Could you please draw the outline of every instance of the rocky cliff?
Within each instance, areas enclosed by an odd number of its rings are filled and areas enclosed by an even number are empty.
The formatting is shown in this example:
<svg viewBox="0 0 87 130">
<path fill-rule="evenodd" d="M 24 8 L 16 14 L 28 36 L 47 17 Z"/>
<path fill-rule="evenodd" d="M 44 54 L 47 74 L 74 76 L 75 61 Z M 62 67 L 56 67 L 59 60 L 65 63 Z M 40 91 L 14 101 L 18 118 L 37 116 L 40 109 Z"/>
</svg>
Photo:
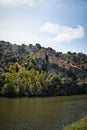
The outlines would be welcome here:
<svg viewBox="0 0 87 130">
<path fill-rule="evenodd" d="M 57 52 L 51 48 L 50 47 L 48 48 L 41 47 L 41 45 L 37 43 L 34 47 L 32 44 L 27 45 L 23 44 L 22 45 L 18 45 L 3 41 L 0 41 L 0 71 L 2 72 L 7 71 L 10 64 L 14 64 L 16 62 L 21 63 L 19 64 L 24 65 L 28 67 L 29 58 L 29 54 L 32 52 L 33 52 L 36 58 L 35 59 L 33 62 L 34 62 L 34 67 L 39 70 L 43 70 L 47 71 L 48 74 L 52 72 L 56 72 L 56 75 L 57 73 L 59 77 L 66 75 L 71 76 L 69 75 L 73 76 L 73 75 L 77 77 L 84 78 L 82 79 L 87 78 L 87 55 L 80 53 L 73 53 L 69 52 L 66 54 L 61 53 L 63 52 Z"/>
</svg>

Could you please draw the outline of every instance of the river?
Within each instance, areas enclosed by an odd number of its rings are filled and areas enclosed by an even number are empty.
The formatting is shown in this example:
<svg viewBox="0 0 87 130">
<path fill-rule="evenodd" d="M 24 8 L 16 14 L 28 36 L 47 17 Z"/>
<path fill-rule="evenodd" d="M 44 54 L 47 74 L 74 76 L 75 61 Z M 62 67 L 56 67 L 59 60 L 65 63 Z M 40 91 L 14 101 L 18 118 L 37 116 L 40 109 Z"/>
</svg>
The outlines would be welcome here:
<svg viewBox="0 0 87 130">
<path fill-rule="evenodd" d="M 87 114 L 87 95 L 82 95 L 78 96 L 64 96 L 45 98 L 18 98 L 14 99 L 8 98 L 0 98 L 0 130 L 62 130 L 63 127 L 75 121 L 79 120 L 79 119 L 82 115 Z"/>
</svg>

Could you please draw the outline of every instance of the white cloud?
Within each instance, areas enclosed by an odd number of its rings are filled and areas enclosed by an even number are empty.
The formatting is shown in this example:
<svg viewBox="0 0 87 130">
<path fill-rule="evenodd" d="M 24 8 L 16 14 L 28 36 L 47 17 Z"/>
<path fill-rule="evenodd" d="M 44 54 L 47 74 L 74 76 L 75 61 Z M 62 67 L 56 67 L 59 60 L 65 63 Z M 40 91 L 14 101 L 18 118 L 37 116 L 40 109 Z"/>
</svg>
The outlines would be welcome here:
<svg viewBox="0 0 87 130">
<path fill-rule="evenodd" d="M 43 5 L 47 6 L 54 5 L 56 2 L 56 0 L 0 0 L 0 6 L 12 6 L 25 5 L 33 6 L 34 5 Z"/>
<path fill-rule="evenodd" d="M 58 24 L 48 23 L 48 22 L 41 27 L 40 28 L 39 30 L 42 32 L 50 33 L 49 34 L 48 42 L 52 42 L 50 43 L 54 42 L 58 42 L 56 43 L 63 42 L 65 41 L 66 42 L 71 42 L 71 41 L 76 39 L 80 39 L 84 37 L 85 32 L 83 27 L 79 25 L 78 26 L 74 28 L 66 26 L 62 26 Z"/>
<path fill-rule="evenodd" d="M 57 5 L 57 7 L 59 7 L 69 4 L 69 5 L 73 5 L 73 3 L 77 3 L 78 5 L 78 1 L 74 0 L 73 1 L 69 0 L 0 0 L 0 6 L 13 6 L 26 5 L 31 6 L 35 5 L 44 6 L 50 7 L 50 6 L 54 7 L 52 6 Z M 83 1 L 84 0 L 79 0 L 79 2 L 81 5 L 82 7 L 82 2 L 83 4 L 85 0 Z"/>
<path fill-rule="evenodd" d="M 27 4 L 31 6 L 34 4 L 34 0 L 0 0 L 0 5 L 5 6 L 9 6 L 7 5 L 12 6 L 24 5 L 28 5 Z"/>
<path fill-rule="evenodd" d="M 48 22 L 41 27 L 40 28 L 39 30 L 43 32 L 47 32 L 51 34 L 55 34 L 61 31 L 61 26 L 58 24 L 53 24 Z"/>
</svg>

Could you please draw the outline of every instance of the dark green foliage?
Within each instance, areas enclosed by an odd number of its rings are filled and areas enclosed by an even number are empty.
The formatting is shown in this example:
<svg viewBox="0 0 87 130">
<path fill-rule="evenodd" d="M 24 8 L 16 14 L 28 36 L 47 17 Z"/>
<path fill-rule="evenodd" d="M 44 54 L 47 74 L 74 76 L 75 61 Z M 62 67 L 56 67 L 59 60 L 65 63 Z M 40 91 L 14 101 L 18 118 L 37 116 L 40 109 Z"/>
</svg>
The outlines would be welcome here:
<svg viewBox="0 0 87 130">
<path fill-rule="evenodd" d="M 41 45 L 38 43 L 36 43 L 36 47 L 40 50 L 41 49 Z"/>
<path fill-rule="evenodd" d="M 71 64 L 78 66 L 76 67 L 87 69 L 87 55 L 86 55 L 82 53 L 75 53 L 67 52 L 67 54 L 63 54 L 62 52 L 59 56 L 60 57 L 64 60 L 65 60 L 69 63 L 73 63 Z"/>
<path fill-rule="evenodd" d="M 82 81 L 79 77 L 77 80 L 77 82 L 76 86 L 78 87 L 78 91 L 80 94 L 83 93 L 87 94 L 87 79 L 83 80 Z"/>
<path fill-rule="evenodd" d="M 62 86 L 64 90 L 66 93 L 66 95 L 70 95 L 71 94 L 72 84 L 72 79 L 68 77 L 64 77 L 61 79 L 62 85 Z"/>
<path fill-rule="evenodd" d="M 61 86 L 61 81 L 59 79 L 57 74 L 56 73 L 52 73 L 48 76 L 47 80 L 48 78 L 48 95 L 54 96 L 59 95 Z"/>
</svg>

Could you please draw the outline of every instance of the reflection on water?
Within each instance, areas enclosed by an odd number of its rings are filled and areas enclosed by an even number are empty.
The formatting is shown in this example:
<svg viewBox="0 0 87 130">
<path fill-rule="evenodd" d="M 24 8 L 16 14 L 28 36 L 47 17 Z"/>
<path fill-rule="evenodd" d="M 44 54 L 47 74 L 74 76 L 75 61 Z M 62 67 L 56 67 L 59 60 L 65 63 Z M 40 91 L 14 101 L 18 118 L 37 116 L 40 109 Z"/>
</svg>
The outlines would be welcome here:
<svg viewBox="0 0 87 130">
<path fill-rule="evenodd" d="M 82 115 L 87 114 L 87 96 L 85 95 L 81 96 L 73 96 L 63 97 L 45 98 L 26 98 L 16 99 L 0 98 L 0 130 L 62 130 L 63 126 L 64 126 L 73 122 L 74 121 L 78 120 L 81 116 Z"/>
</svg>

